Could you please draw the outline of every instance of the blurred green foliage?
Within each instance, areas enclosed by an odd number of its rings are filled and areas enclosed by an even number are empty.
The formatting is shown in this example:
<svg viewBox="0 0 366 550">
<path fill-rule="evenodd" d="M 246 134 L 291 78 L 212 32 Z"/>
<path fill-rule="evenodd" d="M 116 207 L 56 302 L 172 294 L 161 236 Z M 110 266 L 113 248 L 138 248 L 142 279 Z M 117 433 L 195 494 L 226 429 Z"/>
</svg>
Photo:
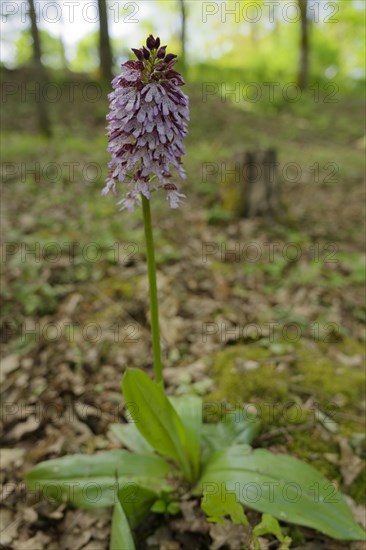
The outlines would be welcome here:
<svg viewBox="0 0 366 550">
<path fill-rule="evenodd" d="M 61 69 L 63 66 L 63 46 L 61 41 L 50 34 L 45 30 L 41 29 L 39 30 L 42 47 L 42 63 L 55 69 Z M 16 62 L 19 66 L 30 64 L 32 59 L 32 39 L 30 30 L 25 30 L 21 32 L 15 44 Z"/>
<path fill-rule="evenodd" d="M 205 16 L 203 2 L 187 2 L 187 63 L 189 67 L 189 77 L 205 81 L 233 83 L 238 82 L 296 82 L 300 52 L 300 22 L 296 13 L 296 2 L 271 6 L 269 1 L 257 0 L 248 4 L 247 0 L 231 1 L 215 2 L 216 12 Z M 356 0 L 338 0 L 331 2 L 309 0 L 308 11 L 310 70 L 310 82 L 325 84 L 335 81 L 342 90 L 358 93 L 365 80 L 364 62 L 365 54 L 365 2 Z M 116 72 L 120 64 L 128 57 L 130 45 L 137 46 L 142 36 L 148 33 L 160 34 L 163 43 L 168 43 L 170 50 L 180 53 L 180 13 L 179 2 L 154 0 L 146 13 L 141 8 L 134 44 L 130 34 L 119 33 L 116 38 L 110 11 L 110 32 Z M 98 67 L 98 47 L 99 33 L 97 29 L 82 36 L 73 51 L 68 53 L 68 64 L 70 69 L 79 72 L 95 72 Z M 44 27 L 40 29 L 44 63 L 54 69 L 62 68 L 64 62 L 62 41 L 47 32 Z M 31 38 L 28 30 L 22 32 L 16 42 L 16 64 L 23 65 L 31 60 Z M 127 15 L 123 12 L 121 20 Z M 273 22 L 270 13 L 274 16 Z"/>
</svg>

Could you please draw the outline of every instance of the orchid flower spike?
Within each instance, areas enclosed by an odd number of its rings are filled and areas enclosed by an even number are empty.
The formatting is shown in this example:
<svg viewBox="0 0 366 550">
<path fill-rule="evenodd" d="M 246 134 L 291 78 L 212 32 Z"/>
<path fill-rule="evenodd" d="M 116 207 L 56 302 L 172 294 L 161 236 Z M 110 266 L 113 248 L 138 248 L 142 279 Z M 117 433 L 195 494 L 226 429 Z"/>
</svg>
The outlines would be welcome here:
<svg viewBox="0 0 366 550">
<path fill-rule="evenodd" d="M 176 183 L 172 181 L 173 173 L 185 179 L 185 172 L 182 166 L 181 158 L 185 152 L 183 142 L 187 132 L 187 122 L 189 118 L 189 99 L 180 89 L 184 84 L 183 77 L 173 68 L 178 58 L 173 54 L 166 54 L 166 46 L 160 46 L 160 39 L 150 35 L 146 41 L 146 45 L 139 49 L 131 49 L 138 60 L 128 60 L 122 65 L 123 73 L 112 80 L 113 92 L 109 94 L 110 111 L 107 116 L 109 141 L 108 150 L 112 158 L 109 164 L 109 174 L 102 195 L 107 194 L 111 189 L 117 196 L 120 183 L 126 184 L 122 196 L 117 204 L 121 205 L 121 209 L 134 210 L 135 206 L 141 204 L 141 194 L 150 200 L 151 190 L 164 190 L 171 208 L 177 208 L 185 197 L 180 191 Z"/>
</svg>

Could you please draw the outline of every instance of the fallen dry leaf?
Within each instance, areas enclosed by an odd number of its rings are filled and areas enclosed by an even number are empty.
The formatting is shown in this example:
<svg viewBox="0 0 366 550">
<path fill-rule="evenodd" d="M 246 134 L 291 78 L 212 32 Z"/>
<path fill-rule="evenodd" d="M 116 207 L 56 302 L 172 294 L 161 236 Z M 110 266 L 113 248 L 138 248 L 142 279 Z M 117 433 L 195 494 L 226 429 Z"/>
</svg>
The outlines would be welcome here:
<svg viewBox="0 0 366 550">
<path fill-rule="evenodd" d="M 345 495 L 345 499 L 347 502 L 349 506 L 357 521 L 362 525 L 365 530 L 366 528 L 366 506 L 364 505 L 357 505 L 353 499 L 348 495 Z M 366 544 L 365 542 L 365 546 L 366 548 Z"/>
<path fill-rule="evenodd" d="M 349 487 L 352 483 L 358 476 L 361 472 L 365 466 L 365 464 L 361 458 L 356 455 L 346 439 L 344 438 L 339 438 L 338 440 L 341 451 L 340 468 L 344 483 L 345 487 Z"/>
<path fill-rule="evenodd" d="M 181 548 L 179 544 L 172 540 L 170 529 L 166 526 L 162 526 L 156 530 L 154 534 L 148 537 L 147 541 L 148 547 L 152 547 L 156 548 L 157 546 L 160 550 L 163 548 L 167 550 L 180 550 Z M 171 545 L 175 545 L 172 547 Z"/>
<path fill-rule="evenodd" d="M 2 508 L 0 511 L 0 544 L 6 547 L 6 546 L 10 545 L 17 535 L 18 530 L 18 526 L 21 521 L 19 517 L 20 516 L 16 517 L 14 513 L 8 509 Z"/>
<path fill-rule="evenodd" d="M 231 550 L 242 550 L 242 548 L 250 548 L 250 538 L 249 529 L 242 525 L 235 525 L 226 519 L 224 525 L 216 524 L 211 525 L 209 532 L 212 539 L 212 543 L 210 546 L 210 550 L 218 550 L 224 547 L 228 548 Z"/>
<path fill-rule="evenodd" d="M 13 546 L 14 550 L 43 550 L 48 548 L 48 545 L 51 539 L 50 537 L 41 531 L 37 531 L 36 535 L 28 540 L 24 541 L 19 540 L 15 542 Z"/>
<path fill-rule="evenodd" d="M 14 439 L 17 440 L 21 439 L 24 435 L 35 431 L 39 428 L 40 424 L 40 420 L 35 417 L 37 416 L 31 415 L 24 422 L 18 423 L 7 435 L 5 439 L 10 440 Z"/>
<path fill-rule="evenodd" d="M 2 448 L 0 451 L 0 462 L 2 469 L 6 469 L 11 464 L 16 467 L 20 459 L 22 459 L 25 453 L 25 449 L 19 448 Z"/>
<path fill-rule="evenodd" d="M 350 356 L 351 355 L 346 355 L 339 351 L 337 351 L 330 355 L 334 355 L 334 359 L 341 363 L 341 364 L 351 368 L 360 367 L 363 365 L 363 360 L 364 362 L 362 355 L 359 354 Z"/>
<path fill-rule="evenodd" d="M 11 354 L 0 361 L 0 384 L 2 384 L 5 380 L 7 375 L 9 374 L 18 368 L 19 368 L 20 364 L 20 359 L 19 355 L 15 354 Z"/>
</svg>

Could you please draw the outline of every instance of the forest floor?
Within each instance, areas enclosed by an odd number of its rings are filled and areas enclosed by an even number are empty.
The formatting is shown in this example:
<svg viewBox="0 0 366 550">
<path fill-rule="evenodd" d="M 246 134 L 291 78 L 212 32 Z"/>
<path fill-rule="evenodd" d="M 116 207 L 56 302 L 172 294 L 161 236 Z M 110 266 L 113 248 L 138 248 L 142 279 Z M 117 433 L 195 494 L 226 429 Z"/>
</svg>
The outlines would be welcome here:
<svg viewBox="0 0 366 550">
<path fill-rule="evenodd" d="M 365 525 L 366 440 L 365 436 L 364 355 L 364 190 L 362 185 L 364 144 L 360 100 L 341 97 L 338 103 L 311 102 L 271 106 L 224 103 L 215 95 L 203 101 L 199 83 L 186 89 L 191 98 L 191 119 L 185 164 L 188 174 L 186 207 L 172 212 L 158 193 L 154 198 L 153 215 L 157 254 L 161 325 L 166 384 L 170 394 L 198 393 L 204 397 L 206 412 L 231 407 L 240 412 L 248 405 L 259 414 L 263 427 L 254 445 L 294 455 L 317 467 L 346 494 L 353 513 Z M 67 96 L 64 83 L 59 82 L 62 98 L 50 105 L 55 134 L 50 142 L 38 135 L 33 105 L 9 95 L 3 117 L 2 284 L 2 435 L 1 440 L 2 504 L 1 548 L 19 550 L 107 550 L 111 510 L 94 512 L 76 511 L 36 499 L 26 491 L 22 480 L 25 472 L 37 462 L 69 453 L 87 453 L 119 447 L 108 427 L 110 423 L 124 421 L 124 404 L 121 392 L 121 376 L 127 367 L 139 367 L 152 374 L 146 267 L 141 212 L 119 213 L 111 197 L 101 198 L 100 193 L 106 172 L 105 99 L 86 101 L 82 97 L 88 83 L 81 80 L 73 102 Z M 282 195 L 280 211 L 272 218 L 238 219 L 220 206 L 220 175 L 235 154 L 258 147 L 277 147 L 280 164 Z M 205 538 L 187 532 L 181 535 L 168 520 L 162 530 L 152 521 L 144 548 L 174 550 L 189 548 L 239 548 L 238 538 L 222 526 L 205 526 Z M 340 543 L 307 529 L 283 525 L 293 540 L 293 549 L 362 549 L 364 543 Z M 262 549 L 279 547 L 270 537 L 261 537 Z M 295 165 L 302 169 L 299 178 L 292 170 Z M 258 522 L 258 514 L 250 513 L 249 520 Z M 21 86 L 17 76 L 6 76 Z"/>
</svg>

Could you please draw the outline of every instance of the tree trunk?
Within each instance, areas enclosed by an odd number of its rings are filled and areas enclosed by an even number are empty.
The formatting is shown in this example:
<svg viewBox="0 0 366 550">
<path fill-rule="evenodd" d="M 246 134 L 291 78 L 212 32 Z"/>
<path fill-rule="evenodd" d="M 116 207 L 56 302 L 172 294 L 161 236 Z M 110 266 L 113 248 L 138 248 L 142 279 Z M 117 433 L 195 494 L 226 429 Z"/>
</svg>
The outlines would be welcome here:
<svg viewBox="0 0 366 550">
<path fill-rule="evenodd" d="M 37 102 L 39 125 L 41 132 L 48 137 L 50 137 L 52 132 L 48 115 L 47 106 L 43 96 L 43 91 L 46 80 L 46 75 L 41 58 L 42 56 L 40 38 L 37 24 L 37 20 L 35 11 L 34 0 L 28 0 L 29 8 L 29 13 L 31 24 L 31 32 L 33 43 L 33 58 L 35 70 L 34 72 L 36 81 L 40 87 L 40 92 Z"/>
<path fill-rule="evenodd" d="M 181 21 L 180 35 L 181 41 L 181 64 L 184 69 L 186 66 L 186 5 L 184 0 L 179 0 L 180 3 Z"/>
<path fill-rule="evenodd" d="M 68 64 L 66 56 L 65 47 L 62 37 L 60 34 L 59 39 L 61 51 L 62 65 L 62 67 L 65 73 L 69 71 L 68 66 Z"/>
<path fill-rule="evenodd" d="M 300 11 L 301 17 L 301 28 L 300 51 L 300 58 L 298 78 L 298 85 L 302 91 L 307 87 L 308 80 L 309 60 L 309 28 L 307 14 L 307 0 L 298 0 L 299 4 Z"/>
<path fill-rule="evenodd" d="M 64 28 L 64 20 L 62 12 L 62 0 L 58 0 L 60 8 L 61 15 L 60 22 L 60 30 L 59 39 L 61 51 L 61 55 L 62 67 L 65 73 L 69 72 L 68 63 L 66 55 L 65 45 L 62 37 Z"/>
<path fill-rule="evenodd" d="M 106 4 L 106 0 L 98 0 L 99 20 L 99 41 L 100 63 L 101 74 L 104 79 L 109 82 L 113 79 L 112 68 L 112 53 L 109 35 L 108 24 L 107 8 Z"/>
</svg>

